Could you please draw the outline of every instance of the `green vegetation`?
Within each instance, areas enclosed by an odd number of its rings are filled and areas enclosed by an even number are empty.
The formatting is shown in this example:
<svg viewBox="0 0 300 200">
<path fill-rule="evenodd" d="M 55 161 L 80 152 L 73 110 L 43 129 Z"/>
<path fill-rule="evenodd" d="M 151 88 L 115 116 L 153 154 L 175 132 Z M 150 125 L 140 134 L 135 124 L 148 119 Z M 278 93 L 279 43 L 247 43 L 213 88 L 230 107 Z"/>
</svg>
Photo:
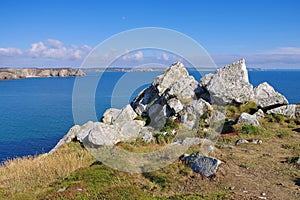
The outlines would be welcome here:
<svg viewBox="0 0 300 200">
<path fill-rule="evenodd" d="M 275 199 L 283 197 L 287 199 L 298 199 L 299 195 L 297 181 L 300 176 L 300 171 L 297 164 L 300 154 L 300 141 L 299 132 L 295 131 L 300 128 L 297 120 L 289 119 L 280 115 L 269 115 L 264 119 L 260 120 L 261 127 L 232 125 L 232 121 L 227 120 L 228 128 L 233 128 L 236 134 L 220 137 L 217 142 L 213 156 L 224 161 L 214 179 L 210 180 L 195 173 L 181 161 L 175 161 L 170 165 L 156 171 L 139 174 L 133 174 L 115 170 L 95 160 L 79 143 L 75 141 L 63 146 L 54 154 L 20 158 L 5 162 L 0 168 L 0 199 L 60 199 L 64 200 L 89 199 L 256 199 L 262 191 L 266 193 L 268 199 Z M 173 141 L 175 137 L 181 137 L 190 134 L 181 129 L 176 121 L 169 118 L 161 132 L 156 134 L 156 141 L 148 145 L 139 138 L 131 142 L 120 142 L 117 146 L 132 152 L 151 152 Z M 216 139 L 219 135 L 214 129 L 202 130 L 208 128 L 203 118 L 199 124 L 198 136 Z M 252 102 L 246 105 L 226 107 L 229 114 L 238 116 L 240 112 L 252 112 L 255 106 Z M 235 142 L 240 138 L 250 140 L 260 138 L 263 144 L 243 144 L 236 147 Z M 186 153 L 198 152 L 201 144 L 190 147 Z M 172 134 L 172 130 L 176 130 L 176 134 Z M 137 117 L 142 121 L 146 118 Z"/>
<path fill-rule="evenodd" d="M 259 131 L 258 127 L 251 125 L 244 125 L 243 127 L 242 125 L 241 133 L 246 134 L 258 134 L 259 132 Z"/>
</svg>

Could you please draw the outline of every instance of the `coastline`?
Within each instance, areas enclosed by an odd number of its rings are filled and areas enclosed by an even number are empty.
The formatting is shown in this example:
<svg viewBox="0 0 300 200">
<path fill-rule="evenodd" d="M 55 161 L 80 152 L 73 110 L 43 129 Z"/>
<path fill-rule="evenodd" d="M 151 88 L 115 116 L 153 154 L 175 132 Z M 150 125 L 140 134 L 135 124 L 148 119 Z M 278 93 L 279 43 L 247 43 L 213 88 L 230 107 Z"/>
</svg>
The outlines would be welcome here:
<svg viewBox="0 0 300 200">
<path fill-rule="evenodd" d="M 13 80 L 27 78 L 51 77 L 60 77 L 79 76 L 85 76 L 85 74 L 81 69 L 71 68 L 19 68 L 0 68 L 0 80 Z"/>
</svg>

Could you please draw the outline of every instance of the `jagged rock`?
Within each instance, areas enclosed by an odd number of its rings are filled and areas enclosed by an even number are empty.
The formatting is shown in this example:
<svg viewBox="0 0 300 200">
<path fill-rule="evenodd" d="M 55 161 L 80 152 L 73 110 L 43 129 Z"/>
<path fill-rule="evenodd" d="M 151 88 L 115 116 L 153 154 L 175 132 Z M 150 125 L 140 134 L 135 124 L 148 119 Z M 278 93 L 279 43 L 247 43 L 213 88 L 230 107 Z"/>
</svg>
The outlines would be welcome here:
<svg viewBox="0 0 300 200">
<path fill-rule="evenodd" d="M 192 153 L 194 154 L 184 156 L 183 160 L 187 166 L 188 166 L 195 172 L 208 177 L 215 175 L 217 171 L 219 166 L 222 162 L 223 161 L 218 160 L 218 159 L 206 156 L 201 155 L 196 153 Z"/>
<path fill-rule="evenodd" d="M 182 63 L 178 62 L 172 65 L 161 75 L 160 75 L 153 81 L 152 86 L 155 86 L 157 89 L 159 93 L 157 94 L 161 95 L 175 83 L 188 77 L 189 77 L 188 71 L 187 70 Z"/>
<path fill-rule="evenodd" d="M 266 109 L 272 108 L 288 104 L 288 100 L 281 94 L 275 91 L 273 87 L 268 84 L 269 83 L 264 82 L 257 86 L 254 90 L 254 100 L 258 106 L 259 108 Z"/>
<path fill-rule="evenodd" d="M 259 126 L 259 123 L 256 117 L 256 115 L 251 115 L 247 113 L 242 113 L 238 119 L 238 123 L 242 125 L 248 125 Z"/>
<path fill-rule="evenodd" d="M 174 115 L 181 110 L 183 106 L 184 106 L 193 100 L 197 99 L 197 94 L 200 90 L 198 82 L 191 76 L 190 77 L 187 70 L 182 63 L 178 62 L 170 66 L 163 74 L 158 76 L 152 83 L 149 87 L 144 90 L 135 98 L 131 104 L 136 113 L 140 115 L 147 113 L 149 113 L 150 108 L 153 106 L 155 111 L 157 104 L 162 106 L 167 105 L 167 109 L 169 108 L 175 112 Z"/>
<path fill-rule="evenodd" d="M 291 105 L 287 105 L 278 107 L 267 111 L 267 114 L 280 114 L 290 118 L 296 118 L 296 110 L 297 106 L 292 104 Z"/>
<path fill-rule="evenodd" d="M 170 98 L 172 99 L 169 99 L 167 103 L 174 113 L 178 113 L 183 109 L 183 105 L 182 105 L 181 101 L 175 98 Z"/>
<path fill-rule="evenodd" d="M 192 129 L 198 127 L 200 117 L 204 115 L 207 112 L 213 109 L 211 105 L 207 102 L 202 99 L 198 99 L 200 100 L 195 100 L 191 102 L 183 109 L 183 113 L 180 118 L 182 125 L 191 130 Z"/>
<path fill-rule="evenodd" d="M 114 124 L 122 124 L 124 122 L 135 119 L 138 115 L 135 112 L 131 106 L 132 105 L 128 105 L 124 106 L 116 117 L 112 122 Z"/>
<path fill-rule="evenodd" d="M 59 141 L 53 149 L 49 152 L 50 154 L 54 152 L 61 146 L 67 143 L 69 143 L 74 139 L 77 137 L 79 130 L 80 132 L 81 127 L 78 125 L 76 125 L 71 128 L 70 129 L 66 135 Z"/>
<path fill-rule="evenodd" d="M 223 105 L 234 102 L 239 103 L 245 103 L 253 98 L 253 86 L 249 82 L 248 78 L 248 74 L 245 63 L 244 59 L 239 61 L 232 64 L 216 70 L 215 74 L 208 74 L 203 77 L 200 81 L 200 86 L 207 90 L 209 92 L 212 103 L 221 104 Z"/>
<path fill-rule="evenodd" d="M 153 131 L 150 127 L 142 127 L 138 135 L 144 142 L 149 143 L 153 141 L 154 139 L 153 134 L 152 130 Z"/>
<path fill-rule="evenodd" d="M 263 119 L 265 116 L 264 112 L 260 109 L 255 113 L 253 114 L 256 118 L 258 120 Z"/>
<path fill-rule="evenodd" d="M 108 109 L 104 112 L 101 122 L 102 121 L 104 123 L 108 124 L 112 124 L 113 122 L 117 117 L 119 115 L 121 111 L 122 110 L 114 108 L 110 108 Z"/>
</svg>

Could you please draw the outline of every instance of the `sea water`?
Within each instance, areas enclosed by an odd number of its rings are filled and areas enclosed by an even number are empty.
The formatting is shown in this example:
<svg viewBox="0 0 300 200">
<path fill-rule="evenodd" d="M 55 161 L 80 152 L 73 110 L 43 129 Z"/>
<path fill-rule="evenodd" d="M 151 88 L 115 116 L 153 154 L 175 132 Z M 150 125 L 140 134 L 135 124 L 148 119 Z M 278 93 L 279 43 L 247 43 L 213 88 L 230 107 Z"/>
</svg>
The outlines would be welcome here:
<svg viewBox="0 0 300 200">
<path fill-rule="evenodd" d="M 10 158 L 18 157 L 28 155 L 33 155 L 48 152 L 59 140 L 74 124 L 72 108 L 73 86 L 77 79 L 88 81 L 95 80 L 98 84 L 95 95 L 89 98 L 94 98 L 94 107 L 99 121 L 104 111 L 112 106 L 118 108 L 127 104 L 161 72 L 132 72 L 128 73 L 120 72 L 107 72 L 105 73 L 90 73 L 84 77 L 48 78 L 35 78 L 5 81 L 0 81 L 0 162 Z M 296 103 L 300 102 L 300 85 L 298 81 L 300 80 L 300 71 L 249 71 L 249 78 L 251 83 L 255 86 L 265 81 L 269 83 L 278 91 L 287 97 L 290 103 Z M 199 73 L 193 70 L 191 73 L 198 81 L 203 73 Z M 83 90 L 82 95 L 83 102 L 80 106 L 84 111 L 86 97 Z M 88 115 L 85 119 L 77 123 L 81 125 L 89 119 Z M 127 75 L 127 79 L 121 79 Z M 129 90 L 125 88 L 136 88 Z"/>
</svg>

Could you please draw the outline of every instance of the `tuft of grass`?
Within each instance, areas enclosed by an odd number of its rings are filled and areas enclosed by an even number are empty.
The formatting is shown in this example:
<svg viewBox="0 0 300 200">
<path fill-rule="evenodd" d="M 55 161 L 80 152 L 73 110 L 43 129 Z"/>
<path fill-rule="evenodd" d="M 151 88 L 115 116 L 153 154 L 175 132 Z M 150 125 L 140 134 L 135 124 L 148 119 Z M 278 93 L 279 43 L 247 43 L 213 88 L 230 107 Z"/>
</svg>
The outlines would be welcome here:
<svg viewBox="0 0 300 200">
<path fill-rule="evenodd" d="M 226 111 L 226 116 L 230 117 L 231 118 L 236 118 L 239 114 L 239 110 L 237 106 L 233 105 L 228 105 L 226 108 L 225 113 Z"/>
<path fill-rule="evenodd" d="M 88 152 L 88 151 L 81 147 L 79 143 L 72 143 L 62 146 L 61 148 L 52 154 L 46 155 L 46 154 L 34 157 L 34 156 L 25 157 L 21 158 L 17 158 L 10 160 L 6 161 L 1 165 L 0 170 L 0 187 L 4 189 L 5 193 L 5 196 L 10 197 L 16 194 L 19 194 L 31 192 L 41 189 L 49 183 L 58 179 L 61 179 L 68 175 L 72 172 L 79 168 L 88 166 L 92 161 L 92 156 Z"/>
<path fill-rule="evenodd" d="M 240 113 L 247 112 L 245 113 L 254 114 L 258 109 L 257 105 L 254 101 L 250 101 L 245 104 L 240 105 L 239 110 Z"/>
<path fill-rule="evenodd" d="M 291 133 L 288 131 L 284 129 L 282 129 L 278 131 L 277 137 L 282 138 L 280 139 L 287 137 L 289 137 Z"/>
<path fill-rule="evenodd" d="M 246 134 L 257 134 L 259 131 L 258 127 L 251 125 L 244 125 L 243 127 L 242 125 L 241 132 L 241 133 Z"/>
</svg>

